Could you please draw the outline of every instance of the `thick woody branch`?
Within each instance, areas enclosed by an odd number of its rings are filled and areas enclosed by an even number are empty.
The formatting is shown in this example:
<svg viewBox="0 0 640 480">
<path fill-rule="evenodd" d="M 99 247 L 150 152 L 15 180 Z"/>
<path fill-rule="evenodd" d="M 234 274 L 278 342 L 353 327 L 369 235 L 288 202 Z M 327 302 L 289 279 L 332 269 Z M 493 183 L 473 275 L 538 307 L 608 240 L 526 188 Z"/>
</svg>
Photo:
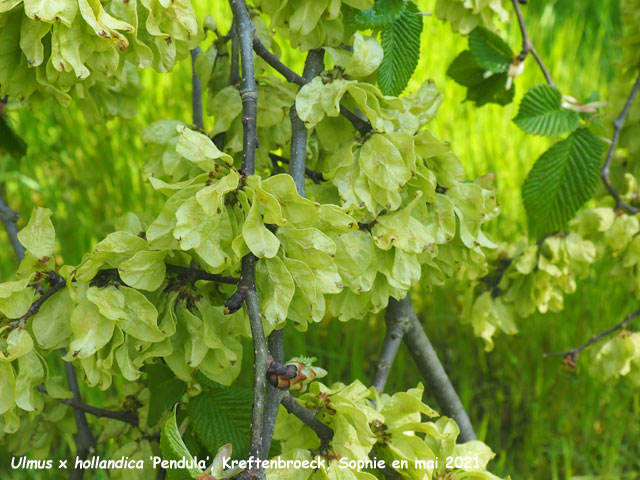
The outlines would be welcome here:
<svg viewBox="0 0 640 480">
<path fill-rule="evenodd" d="M 0 196 L 0 218 L 16 256 L 19 262 L 24 258 L 25 253 L 25 249 L 18 240 L 17 235 L 18 231 L 17 224 L 19 217 L 18 213 L 12 210 Z"/>
<path fill-rule="evenodd" d="M 289 172 L 293 179 L 297 190 L 301 196 L 306 197 L 304 186 L 305 179 L 306 165 L 307 130 L 302 120 L 298 116 L 294 102 L 290 110 L 290 117 L 292 128 L 290 147 L 290 151 Z M 324 50 L 318 49 L 309 51 L 306 59 L 303 77 L 304 81 L 308 82 L 320 73 L 324 68 Z"/>
<path fill-rule="evenodd" d="M 231 40 L 231 48 L 230 69 L 230 73 L 228 83 L 230 86 L 236 84 L 239 80 L 239 38 L 238 38 L 235 18 L 234 17 L 229 33 Z"/>
<path fill-rule="evenodd" d="M 304 186 L 304 179 L 306 168 L 306 156 L 307 130 L 303 122 L 298 118 L 294 104 L 291 108 L 290 115 L 292 125 L 291 144 L 291 159 L 289 163 L 289 172 L 293 179 L 297 190 L 301 196 L 306 197 Z M 278 409 L 285 393 L 271 385 L 267 385 L 267 391 L 264 421 L 263 451 L 266 456 L 270 448 L 277 417 Z M 307 82 L 322 71 L 324 67 L 324 50 L 313 50 L 308 53 L 303 75 Z M 276 363 L 284 364 L 283 334 L 282 330 L 274 330 L 267 341 L 269 349 Z M 257 36 L 254 40 L 254 49 L 255 51 Z M 258 50 L 261 44 L 258 39 Z"/>
<path fill-rule="evenodd" d="M 197 57 L 201 52 L 201 48 L 197 47 L 191 50 L 192 69 L 192 120 L 194 125 L 200 130 L 204 130 L 202 96 L 202 87 L 201 80 L 196 73 L 195 66 Z"/>
<path fill-rule="evenodd" d="M 396 315 L 394 309 L 388 308 L 385 315 L 386 325 L 387 328 L 384 341 L 379 360 L 378 360 L 372 384 L 377 391 L 383 392 L 391 369 L 404 336 L 407 332 L 411 324 L 408 316 Z"/>
<path fill-rule="evenodd" d="M 587 341 L 583 344 L 566 351 L 549 353 L 544 353 L 543 358 L 561 356 L 570 361 L 570 364 L 575 365 L 577 362 L 579 354 L 584 350 L 596 342 L 609 335 L 618 331 L 625 329 L 632 320 L 640 315 L 640 309 L 628 314 L 621 322 L 599 333 L 594 335 Z"/>
<path fill-rule="evenodd" d="M 426 334 L 414 310 L 409 297 L 399 301 L 390 297 L 387 313 L 390 317 L 397 318 L 408 325 L 406 333 L 403 337 L 405 344 L 431 392 L 432 392 L 444 414 L 454 419 L 460 428 L 460 442 L 475 440 L 476 436 L 469 418 L 450 380 Z"/>
<path fill-rule="evenodd" d="M 289 413 L 294 415 L 306 425 L 310 427 L 317 435 L 321 442 L 321 450 L 326 450 L 333 437 L 334 433 L 332 429 L 316 418 L 315 412 L 304 407 L 297 402 L 291 394 L 287 392 L 282 400 L 282 404 Z"/>
<path fill-rule="evenodd" d="M 522 50 L 518 57 L 520 61 L 524 61 L 527 55 L 531 53 L 535 59 L 547 82 L 550 86 L 555 86 L 555 84 L 551 77 L 550 73 L 531 41 L 528 33 L 522 12 L 520 5 L 519 0 L 511 0 L 517 17 L 522 37 Z"/>
<path fill-rule="evenodd" d="M 621 112 L 613 123 L 614 129 L 612 140 L 603 166 L 601 170 L 601 178 L 605 186 L 610 194 L 616 202 L 616 209 L 622 209 L 629 213 L 634 214 L 640 212 L 638 208 L 630 205 L 625 202 L 611 183 L 609 176 L 610 172 L 610 165 L 614 155 L 621 132 L 630 109 L 636 98 L 640 89 L 640 73 L 639 73 L 628 98 Z"/>
<path fill-rule="evenodd" d="M 242 273 L 239 287 L 246 288 L 245 302 L 250 322 L 254 349 L 253 403 L 250 445 L 250 454 L 255 458 L 263 459 L 268 452 L 263 452 L 263 440 L 267 362 L 269 356 L 255 283 L 255 257 L 251 253 L 242 259 Z M 253 175 L 255 171 L 255 155 L 258 144 L 257 125 L 257 103 L 258 95 L 254 71 L 253 42 L 255 27 L 250 17 L 244 0 L 229 0 L 236 28 L 235 30 L 239 45 L 242 70 L 242 80 L 241 95 L 243 107 L 243 145 L 242 172 L 246 175 Z M 265 479 L 264 469 L 260 468 L 255 470 L 255 476 L 261 480 Z"/>
<path fill-rule="evenodd" d="M 263 450 L 265 457 L 268 455 L 271 445 L 276 423 L 279 406 L 285 393 L 284 391 L 279 389 L 268 383 L 267 384 L 267 390 L 266 403 L 264 415 Z M 268 348 L 274 361 L 280 364 L 284 364 L 284 339 L 282 330 L 275 330 L 268 336 Z"/>
</svg>

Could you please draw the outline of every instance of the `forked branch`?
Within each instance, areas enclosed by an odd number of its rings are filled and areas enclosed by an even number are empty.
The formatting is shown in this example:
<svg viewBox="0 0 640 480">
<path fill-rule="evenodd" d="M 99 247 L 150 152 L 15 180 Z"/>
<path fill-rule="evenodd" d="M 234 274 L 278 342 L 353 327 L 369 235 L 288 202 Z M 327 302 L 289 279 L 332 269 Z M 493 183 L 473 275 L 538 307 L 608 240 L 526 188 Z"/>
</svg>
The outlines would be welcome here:
<svg viewBox="0 0 640 480">
<path fill-rule="evenodd" d="M 522 50 L 518 57 L 519 61 L 524 61 L 528 54 L 531 53 L 535 59 L 547 82 L 550 86 L 555 86 L 549 71 L 531 41 L 527 30 L 526 25 L 520 5 L 519 0 L 512 0 L 513 5 L 518 21 L 522 37 Z"/>
<path fill-rule="evenodd" d="M 460 442 L 466 442 L 477 439 L 467 412 L 464 407 L 427 336 L 408 296 L 399 301 L 390 298 L 386 314 L 396 322 L 406 323 L 407 329 L 403 338 L 405 344 L 425 381 L 427 386 L 433 394 L 444 414 L 454 419 L 460 428 Z"/>
</svg>

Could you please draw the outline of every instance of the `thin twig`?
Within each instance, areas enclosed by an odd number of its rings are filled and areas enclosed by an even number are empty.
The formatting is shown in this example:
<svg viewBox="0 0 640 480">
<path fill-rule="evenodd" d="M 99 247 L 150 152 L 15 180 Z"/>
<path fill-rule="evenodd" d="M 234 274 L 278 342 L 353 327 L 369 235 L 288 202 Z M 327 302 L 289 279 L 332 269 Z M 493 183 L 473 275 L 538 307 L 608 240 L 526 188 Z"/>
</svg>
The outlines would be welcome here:
<svg viewBox="0 0 640 480">
<path fill-rule="evenodd" d="M 404 317 L 409 326 L 407 332 L 403 337 L 404 342 L 426 383 L 444 414 L 454 419 L 460 428 L 460 442 L 475 440 L 476 436 L 469 418 L 450 380 L 426 334 L 409 298 L 409 296 L 400 301 L 390 298 L 387 314 L 394 317 Z"/>
<path fill-rule="evenodd" d="M 610 172 L 610 165 L 614 155 L 622 128 L 623 128 L 626 118 L 640 90 L 640 72 L 632 89 L 623 109 L 613 123 L 614 129 L 612 140 L 603 166 L 601 170 L 601 178 L 608 191 L 616 202 L 616 209 L 622 209 L 632 214 L 640 212 L 638 208 L 630 205 L 625 202 L 611 183 L 609 176 Z"/>
<path fill-rule="evenodd" d="M 47 281 L 51 284 L 51 287 L 43 293 L 41 297 L 34 301 L 24 315 L 18 319 L 13 320 L 9 322 L 9 325 L 15 326 L 22 325 L 32 316 L 38 313 L 43 304 L 56 293 L 61 290 L 66 286 L 66 280 L 54 271 L 50 271 L 47 277 Z"/>
<path fill-rule="evenodd" d="M 202 92 L 202 87 L 201 80 L 196 73 L 195 65 L 197 57 L 201 52 L 201 48 L 197 47 L 191 50 L 192 70 L 192 120 L 194 125 L 200 130 L 204 130 L 203 115 Z"/>
<path fill-rule="evenodd" d="M 0 196 L 0 220 L 2 223 L 7 234 L 16 256 L 19 262 L 24 258 L 25 253 L 25 249 L 18 240 L 17 235 L 18 231 L 17 224 L 19 217 L 18 213 L 13 210 L 6 204 L 4 200 Z"/>
<path fill-rule="evenodd" d="M 351 122 L 354 127 L 360 134 L 360 135 L 364 136 L 372 132 L 373 128 L 369 122 L 369 121 L 362 118 L 358 115 L 342 105 L 340 105 L 340 114 L 344 117 Z"/>
<path fill-rule="evenodd" d="M 534 56 L 534 57 L 548 84 L 555 87 L 555 84 L 551 77 L 550 73 L 531 41 L 527 30 L 521 8 L 518 0 L 512 0 L 512 2 L 518 21 L 522 36 L 522 50 L 518 57 L 519 61 L 524 61 L 529 52 Z"/>
<path fill-rule="evenodd" d="M 304 407 L 297 402 L 291 394 L 287 392 L 282 399 L 282 404 L 289 413 L 294 415 L 306 425 L 310 427 L 317 435 L 321 442 L 320 450 L 326 450 L 333 437 L 334 433 L 332 429 L 316 418 L 316 414 L 315 412 Z"/>
<path fill-rule="evenodd" d="M 279 60 L 278 56 L 269 51 L 256 35 L 253 40 L 253 48 L 256 54 L 262 58 L 289 82 L 302 86 L 307 83 L 302 76 L 299 75 Z"/>
<path fill-rule="evenodd" d="M 111 418 L 135 426 L 139 426 L 138 418 L 126 411 L 117 411 L 94 407 L 74 398 L 69 399 L 68 398 L 58 399 L 63 403 L 72 407 L 80 410 L 98 418 Z M 45 386 L 41 384 L 37 388 L 42 394 L 48 394 Z M 66 365 L 72 365 L 66 362 Z"/>
<path fill-rule="evenodd" d="M 167 273 L 181 275 L 191 279 L 194 281 L 200 280 L 211 281 L 219 283 L 232 284 L 238 284 L 240 279 L 236 277 L 213 274 L 199 269 L 174 265 L 167 264 L 166 269 Z"/>
<path fill-rule="evenodd" d="M 599 333 L 594 335 L 587 341 L 583 344 L 566 351 L 547 353 L 543 354 L 543 358 L 562 356 L 562 357 L 570 359 L 573 364 L 577 363 L 578 357 L 581 352 L 599 340 L 617 331 L 625 329 L 628 324 L 636 317 L 640 316 L 640 309 L 628 314 L 621 322 Z"/>
<path fill-rule="evenodd" d="M 326 180 L 321 172 L 314 170 L 305 167 L 305 173 L 314 183 L 318 184 Z M 289 165 L 289 159 L 273 153 L 270 153 L 269 156 L 273 162 L 280 162 Z"/>
<path fill-rule="evenodd" d="M 201 280 L 234 285 L 238 283 L 240 279 L 236 277 L 210 273 L 200 269 L 196 268 L 167 264 L 166 267 L 166 273 L 170 275 L 177 275 L 183 278 L 190 283 Z M 109 279 L 113 279 L 122 282 L 117 268 L 100 269 L 91 281 L 92 285 L 96 283 L 100 284 Z"/>
<path fill-rule="evenodd" d="M 263 459 L 267 452 L 263 452 L 263 440 L 267 360 L 269 356 L 255 283 L 255 257 L 250 252 L 242 260 L 242 273 L 239 287 L 246 287 L 245 302 L 251 328 L 254 352 L 253 404 L 250 443 L 250 455 L 258 459 Z M 246 175 L 253 175 L 255 171 L 255 157 L 258 144 L 257 125 L 257 107 L 258 93 L 254 73 L 253 40 L 255 33 L 255 26 L 250 17 L 244 0 L 229 0 L 236 27 L 236 37 L 239 41 L 242 75 L 241 95 L 243 107 L 243 141 L 242 172 Z M 254 475 L 261 480 L 265 479 L 264 469 L 257 468 Z"/>
</svg>

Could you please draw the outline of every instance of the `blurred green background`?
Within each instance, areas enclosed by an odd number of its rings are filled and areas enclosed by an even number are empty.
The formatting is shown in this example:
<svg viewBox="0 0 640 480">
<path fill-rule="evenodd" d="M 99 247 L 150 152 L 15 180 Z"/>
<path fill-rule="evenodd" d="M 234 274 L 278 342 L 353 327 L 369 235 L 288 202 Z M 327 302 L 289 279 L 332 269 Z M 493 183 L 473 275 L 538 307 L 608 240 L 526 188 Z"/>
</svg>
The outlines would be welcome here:
<svg viewBox="0 0 640 480">
<path fill-rule="evenodd" d="M 583 342 L 590 334 L 616 323 L 631 309 L 631 298 L 608 282 L 606 259 L 579 285 L 577 293 L 565 299 L 566 309 L 558 314 L 535 315 L 519 323 L 520 333 L 514 337 L 499 336 L 494 351 L 487 354 L 468 326 L 460 325 L 458 293 L 449 287 L 430 291 L 418 288 L 413 294 L 427 331 L 470 414 L 480 438 L 498 453 L 491 469 L 498 475 L 510 474 L 513 479 L 640 479 L 640 394 L 622 383 L 602 384 L 581 372 L 565 373 L 558 359 L 542 359 L 542 352 L 562 350 Z M 36 204 L 53 210 L 60 263 L 75 264 L 97 241 L 112 230 L 115 219 L 127 211 L 158 211 L 162 198 L 153 193 L 140 170 L 146 159 L 139 132 L 148 124 L 164 117 L 190 121 L 190 64 L 184 61 L 171 75 L 143 71 L 138 113 L 133 119 L 114 119 L 98 124 L 88 123 L 76 106 L 66 109 L 53 105 L 33 110 L 10 110 L 9 117 L 29 146 L 28 154 L 19 162 L 5 155 L 0 157 L 0 180 L 6 201 L 22 215 L 22 226 Z M 517 79 L 516 101 L 507 107 L 487 106 L 479 109 L 462 102 L 465 91 L 444 75 L 447 67 L 467 42 L 434 17 L 426 17 L 420 64 L 409 89 L 415 89 L 425 79 L 434 78 L 446 98 L 431 128 L 444 140 L 449 140 L 465 165 L 470 179 L 489 172 L 495 173 L 502 213 L 488 228 L 497 240 L 514 240 L 526 234 L 526 221 L 520 195 L 521 184 L 534 161 L 550 144 L 549 139 L 524 135 L 511 121 L 524 91 L 545 80 L 530 58 L 523 75 Z M 562 92 L 583 99 L 596 90 L 606 100 L 606 86 L 615 74 L 619 51 L 616 44 L 621 29 L 618 1 L 594 0 L 530 2 L 524 8 L 530 35 Z M 314 326 L 307 335 L 287 331 L 287 355 L 314 355 L 329 372 L 328 381 L 370 380 L 384 333 L 384 321 L 375 317 L 344 325 L 335 320 Z M 393 391 L 414 386 L 421 379 L 407 354 L 401 351 L 386 389 Z M 212 13 L 223 32 L 229 25 L 228 6 L 221 0 L 194 1 L 201 14 Z M 0 235 L 0 278 L 9 279 L 17 265 L 3 231 Z M 509 42 L 516 52 L 522 45 L 516 23 L 507 26 Z M 434 1 L 418 1 L 424 11 L 432 10 Z M 300 57 L 287 59 L 300 72 Z M 250 358 L 245 355 L 245 368 L 250 368 Z M 427 401 L 435 406 L 427 388 Z"/>
</svg>

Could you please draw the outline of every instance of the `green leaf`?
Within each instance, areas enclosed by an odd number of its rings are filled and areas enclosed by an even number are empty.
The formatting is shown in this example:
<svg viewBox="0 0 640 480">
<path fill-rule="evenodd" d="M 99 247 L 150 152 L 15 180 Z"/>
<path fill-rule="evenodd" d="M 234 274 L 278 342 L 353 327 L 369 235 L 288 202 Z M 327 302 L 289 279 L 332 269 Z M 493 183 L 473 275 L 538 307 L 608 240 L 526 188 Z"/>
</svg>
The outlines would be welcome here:
<svg viewBox="0 0 640 480">
<path fill-rule="evenodd" d="M 374 134 L 367 140 L 361 148 L 359 160 L 359 165 L 363 173 L 374 183 L 384 189 L 391 191 L 399 191 L 404 184 L 411 178 L 411 171 L 407 165 L 401 153 L 394 143 L 385 134 Z"/>
<path fill-rule="evenodd" d="M 30 320 L 34 336 L 38 343 L 43 348 L 48 349 L 59 348 L 64 344 L 71 334 L 71 329 L 69 321 L 69 313 L 75 306 L 69 295 L 69 291 L 65 288 L 50 298 L 42 305 L 37 313 Z"/>
<path fill-rule="evenodd" d="M 270 323 L 275 324 L 283 322 L 287 319 L 287 315 L 295 290 L 294 280 L 291 274 L 281 258 L 277 257 L 272 258 L 268 258 L 257 263 L 256 268 L 256 280 L 259 296 L 262 300 L 261 305 L 265 320 Z"/>
<path fill-rule="evenodd" d="M 418 7 L 412 2 L 407 2 L 407 6 L 402 13 L 395 21 L 383 29 L 381 36 L 384 57 L 379 67 L 377 80 L 381 90 L 386 95 L 399 95 L 404 90 L 417 66 L 420 53 L 420 38 L 423 26 L 422 16 L 418 14 Z"/>
<path fill-rule="evenodd" d="M 0 313 L 11 319 L 17 319 L 26 313 L 35 299 L 35 289 L 28 285 L 33 281 L 33 275 L 15 281 L 0 283 Z"/>
<path fill-rule="evenodd" d="M 496 73 L 506 73 L 513 62 L 514 54 L 509 45 L 496 34 L 483 27 L 477 27 L 469 36 L 469 47 L 472 55 L 477 64 L 486 71 L 490 71 Z"/>
<path fill-rule="evenodd" d="M 511 102 L 515 95 L 515 85 L 512 84 L 510 89 L 507 90 L 506 87 L 508 76 L 505 72 L 498 74 L 494 74 L 487 78 L 480 83 L 474 86 L 468 88 L 466 100 L 474 101 L 478 107 L 482 106 L 488 103 L 495 103 L 499 105 L 505 105 Z"/>
<path fill-rule="evenodd" d="M 407 3 L 403 0 L 376 0 L 372 9 L 356 12 L 348 21 L 354 28 L 360 30 L 375 29 L 387 26 L 395 21 L 405 10 Z"/>
<path fill-rule="evenodd" d="M 0 380 L 2 387 L 0 390 L 0 414 L 3 414 L 15 405 L 15 373 L 11 363 L 4 362 L 0 362 Z"/>
<path fill-rule="evenodd" d="M 472 87 L 481 83 L 484 79 L 484 70 L 477 64 L 469 50 L 465 50 L 456 57 L 447 70 L 446 74 L 459 84 L 468 87 Z"/>
<path fill-rule="evenodd" d="M 11 328 L 7 325 L 0 329 L 0 362 L 10 362 L 27 354 L 33 349 L 33 339 L 26 329 L 22 328 L 12 328 L 6 336 L 6 332 Z"/>
<path fill-rule="evenodd" d="M 103 316 L 100 312 L 95 304 L 87 300 L 78 303 L 71 316 L 70 323 L 73 336 L 70 345 L 70 354 L 80 359 L 89 357 L 108 343 L 112 338 L 115 326 L 115 322 Z"/>
<path fill-rule="evenodd" d="M 523 131 L 536 135 L 558 135 L 576 130 L 580 125 L 580 118 L 579 113 L 562 108 L 562 94 L 557 88 L 543 84 L 531 88 L 524 96 L 520 104 L 518 114 L 513 120 Z"/>
<path fill-rule="evenodd" d="M 166 272 L 166 267 L 164 259 L 168 253 L 165 251 L 139 251 L 128 260 L 120 264 L 118 268 L 119 275 L 124 282 L 131 287 L 142 290 L 153 291 L 157 290 L 164 281 Z"/>
<path fill-rule="evenodd" d="M 55 242 L 55 230 L 50 219 L 52 214 L 51 210 L 45 208 L 36 207 L 33 211 L 28 224 L 17 235 L 20 243 L 38 259 L 52 255 Z"/>
<path fill-rule="evenodd" d="M 166 336 L 159 328 L 157 323 L 158 313 L 155 307 L 143 294 L 136 290 L 125 286 L 108 286 L 104 288 L 89 287 L 87 291 L 87 299 L 98 307 L 100 314 L 109 319 L 117 322 L 120 327 L 128 334 L 140 340 L 151 342 L 161 342 Z"/>
<path fill-rule="evenodd" d="M 242 234 L 245 242 L 254 255 L 260 258 L 271 258 L 275 256 L 280 246 L 280 242 L 273 232 L 266 228 L 259 211 L 259 203 L 257 200 L 257 196 L 254 192 L 252 205 L 242 228 Z"/>
<path fill-rule="evenodd" d="M 250 391 L 234 386 L 221 388 L 207 389 L 200 395 L 190 400 L 189 405 L 189 415 L 198 438 L 211 454 L 215 452 L 222 446 L 228 443 L 233 444 L 233 458 L 246 458 L 249 452 L 249 446 L 252 404 L 252 397 Z"/>
<path fill-rule="evenodd" d="M 180 401 L 187 389 L 187 385 L 183 382 L 175 377 L 174 373 L 163 363 L 159 361 L 146 365 L 147 381 L 150 392 L 150 398 L 149 409 L 147 419 L 147 425 L 152 428 L 168 408 Z"/>
<path fill-rule="evenodd" d="M 569 137 L 555 144 L 538 159 L 529 173 L 523 185 L 523 200 L 532 233 L 537 237 L 554 232 L 564 227 L 566 223 L 591 196 L 598 182 L 603 146 L 601 141 L 587 129 L 581 128 L 572 133 Z"/>
<path fill-rule="evenodd" d="M 192 461 L 193 457 L 185 445 L 178 429 L 176 416 L 177 404 L 166 420 L 161 433 L 160 446 L 164 460 L 181 460 Z M 177 480 L 190 479 L 194 479 L 203 473 L 200 469 L 195 468 L 186 470 L 170 470 L 171 478 Z"/>
</svg>

